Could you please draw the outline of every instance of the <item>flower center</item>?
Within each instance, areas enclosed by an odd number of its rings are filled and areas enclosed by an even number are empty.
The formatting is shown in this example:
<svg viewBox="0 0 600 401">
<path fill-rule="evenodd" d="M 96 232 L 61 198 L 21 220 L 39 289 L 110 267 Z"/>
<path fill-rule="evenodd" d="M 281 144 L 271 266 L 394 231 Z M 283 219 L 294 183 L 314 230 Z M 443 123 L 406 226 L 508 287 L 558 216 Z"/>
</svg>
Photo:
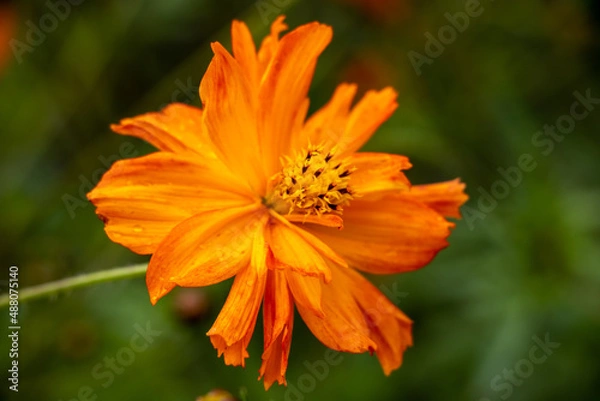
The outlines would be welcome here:
<svg viewBox="0 0 600 401">
<path fill-rule="evenodd" d="M 350 174 L 356 170 L 345 160 L 340 161 L 335 159 L 333 150 L 324 154 L 322 147 L 315 147 L 299 154 L 295 158 L 285 157 L 284 162 L 284 168 L 277 176 L 277 183 L 272 194 L 266 204 L 279 213 L 286 214 L 298 213 L 308 215 L 313 214 L 320 215 L 326 213 L 335 213 L 341 215 L 343 207 L 347 205 L 354 197 L 349 185 Z"/>
</svg>

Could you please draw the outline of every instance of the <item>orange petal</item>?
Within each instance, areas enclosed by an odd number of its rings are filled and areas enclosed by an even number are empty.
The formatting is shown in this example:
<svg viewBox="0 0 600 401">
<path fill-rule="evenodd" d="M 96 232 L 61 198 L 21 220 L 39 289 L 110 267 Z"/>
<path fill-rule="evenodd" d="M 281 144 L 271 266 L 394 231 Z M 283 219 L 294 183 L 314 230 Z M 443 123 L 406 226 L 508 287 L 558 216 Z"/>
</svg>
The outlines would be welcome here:
<svg viewBox="0 0 600 401">
<path fill-rule="evenodd" d="M 267 273 L 267 279 L 263 307 L 264 329 L 265 329 L 264 336 L 265 348 L 271 345 L 278 334 L 284 330 L 285 326 L 289 323 L 290 315 L 293 314 L 293 304 L 292 295 L 288 287 L 287 280 L 283 271 L 278 271 L 270 269 Z"/>
<path fill-rule="evenodd" d="M 353 84 L 347 84 L 345 83 L 338 86 L 329 102 L 310 117 L 304 126 L 302 134 L 298 140 L 300 141 L 296 146 L 297 149 L 304 148 L 310 144 L 323 146 L 327 152 L 338 143 L 339 139 L 343 137 L 353 99 L 357 90 L 357 86 Z"/>
<path fill-rule="evenodd" d="M 249 263 L 253 240 L 256 235 L 263 235 L 266 219 L 265 212 L 259 208 L 248 214 L 235 220 L 206 240 L 200 245 L 196 245 L 194 259 L 191 263 L 172 277 L 172 281 L 183 287 L 196 287 L 209 285 L 217 283 L 232 276 L 240 269 Z M 179 243 L 174 242 L 173 246 L 182 247 Z M 199 217 L 199 219 L 208 218 L 208 216 Z"/>
<path fill-rule="evenodd" d="M 309 215 L 292 214 L 283 216 L 286 219 L 291 222 L 302 224 L 318 224 L 327 227 L 339 228 L 339 229 L 343 228 L 343 220 L 340 216 L 331 214 L 325 214 L 320 216 L 314 215 Z"/>
<path fill-rule="evenodd" d="M 259 372 L 259 379 L 264 378 L 264 386 L 265 390 L 269 389 L 276 380 L 281 385 L 288 385 L 285 376 L 287 368 L 291 343 L 291 337 L 293 326 L 293 313 L 290 317 L 289 326 L 286 326 L 284 330 L 278 334 L 275 340 L 269 347 L 265 348 L 262 357 L 263 362 L 262 363 Z"/>
<path fill-rule="evenodd" d="M 320 278 L 302 275 L 290 270 L 286 270 L 285 275 L 290 290 L 293 295 L 294 300 L 298 305 L 306 308 L 319 317 L 324 317 L 324 313 L 322 307 L 322 282 Z"/>
<path fill-rule="evenodd" d="M 393 89 L 389 87 L 379 91 L 368 91 L 352 110 L 349 116 L 344 134 L 337 144 L 341 155 L 349 155 L 359 150 L 370 138 L 380 125 L 388 119 L 397 107 L 396 99 L 397 95 Z"/>
<path fill-rule="evenodd" d="M 246 350 L 255 326 L 257 317 L 264 293 L 268 271 L 266 266 L 267 252 L 267 247 L 264 240 L 264 234 L 262 230 L 255 233 L 253 240 L 251 260 L 249 265 L 236 276 L 228 297 L 214 324 L 207 333 L 218 352 L 219 356 L 223 354 L 226 365 L 240 365 L 245 366 L 245 358 L 249 357 Z"/>
<path fill-rule="evenodd" d="M 308 138 L 303 134 L 303 129 L 307 116 L 310 105 L 310 100 L 306 97 L 299 105 L 291 124 L 289 140 L 289 144 L 290 154 L 297 154 L 296 150 L 300 149 L 304 150 L 308 148 L 309 144 L 307 141 Z"/>
<path fill-rule="evenodd" d="M 232 24 L 231 34 L 232 36 L 232 48 L 235 59 L 237 60 L 248 80 L 253 88 L 258 89 L 258 63 L 255 45 L 250 32 L 246 24 L 240 21 L 234 20 Z"/>
<path fill-rule="evenodd" d="M 392 88 L 386 88 L 380 91 L 368 91 L 365 95 L 350 111 L 350 107 L 356 92 L 356 85 L 348 84 L 340 84 L 329 102 L 308 119 L 302 131 L 303 138 L 299 139 L 299 147 L 306 146 L 302 141 L 308 141 L 314 145 L 321 145 L 328 151 L 335 147 L 338 155 L 342 157 L 351 155 L 365 144 L 379 126 L 389 118 L 397 106 L 396 100 L 397 94 Z"/>
<path fill-rule="evenodd" d="M 357 198 L 344 211 L 344 229 L 334 233 L 329 229 L 318 226 L 312 226 L 306 230 L 315 234 L 336 252 L 347 260 L 349 265 L 358 269 L 377 274 L 390 274 L 417 269 L 429 263 L 437 253 L 448 245 L 446 239 L 450 233 L 449 228 L 454 225 L 423 203 L 401 195 L 388 195 L 377 201 L 368 201 Z"/>
<path fill-rule="evenodd" d="M 377 345 L 376 354 L 386 375 L 401 366 L 403 354 L 406 348 L 412 345 L 412 336 L 411 331 L 412 321 L 407 317 L 376 288 L 366 279 L 352 269 L 336 269 L 341 273 L 339 281 L 336 285 L 342 285 L 352 294 L 363 313 L 369 329 L 369 336 Z"/>
<path fill-rule="evenodd" d="M 464 192 L 465 184 L 461 183 L 459 179 L 427 185 L 417 185 L 412 187 L 410 191 L 404 194 L 404 196 L 418 200 L 424 203 L 441 214 L 448 217 L 461 218 L 460 207 L 468 200 L 468 196 Z"/>
<path fill-rule="evenodd" d="M 410 182 L 401 170 L 409 169 L 411 165 L 407 157 L 403 156 L 383 153 L 355 153 L 350 157 L 350 162 L 357 170 L 353 172 L 350 178 L 350 185 L 353 191 L 359 196 L 364 199 L 374 200 L 390 192 L 396 192 L 407 191 L 410 187 Z"/>
<path fill-rule="evenodd" d="M 331 282 L 323 285 L 322 305 L 325 317 L 317 315 L 310 309 L 298 304 L 297 306 L 301 316 L 313 334 L 325 345 L 330 348 L 341 351 L 356 353 L 377 350 L 377 345 L 369 336 L 369 329 L 364 315 L 343 283 L 344 278 L 339 267 L 332 268 L 333 278 Z"/>
<path fill-rule="evenodd" d="M 327 280 L 331 279 L 330 269 L 325 261 L 319 252 L 292 228 L 274 220 L 268 227 L 269 232 L 268 237 L 269 246 L 273 254 L 275 261 L 274 267 L 278 269 L 291 269 L 305 275 L 316 277 L 321 277 Z"/>
<path fill-rule="evenodd" d="M 96 212 L 105 223 L 105 229 L 110 239 L 140 254 L 149 254 L 154 252 L 159 244 L 175 225 L 197 213 L 229 207 L 246 205 L 254 202 L 249 193 L 244 193 L 234 176 L 208 161 L 197 156 L 191 157 L 181 154 L 159 152 L 142 157 L 117 161 L 104 175 L 96 187 L 86 196 L 97 207 Z"/>
<path fill-rule="evenodd" d="M 177 284 L 184 286 L 205 286 L 220 282 L 232 276 L 249 263 L 253 242 L 258 232 L 262 233 L 266 216 L 258 204 L 239 208 L 232 208 L 198 214 L 177 225 L 159 245 L 149 264 L 146 279 L 151 301 L 154 304 Z"/>
<path fill-rule="evenodd" d="M 284 22 L 286 16 L 278 16 L 272 24 L 270 34 L 264 38 L 258 53 L 259 69 L 259 75 L 261 79 L 264 73 L 275 54 L 279 44 L 279 34 L 289 28 Z"/>
<path fill-rule="evenodd" d="M 264 384 L 266 390 L 276 381 L 280 384 L 286 384 L 285 375 L 287 367 L 293 327 L 294 308 L 292 298 L 283 272 L 277 271 L 268 271 L 267 280 L 263 305 L 264 331 L 264 351 L 262 357 L 262 364 L 259 372 L 260 378 L 264 377 Z"/>
<path fill-rule="evenodd" d="M 346 261 L 316 236 L 294 224 L 291 224 L 288 220 L 277 213 L 273 212 L 270 213 L 274 220 L 279 222 L 297 234 L 316 250 L 327 260 L 341 267 L 348 267 Z M 326 224 L 319 224 L 324 227 L 330 227 Z M 312 226 L 308 224 L 304 226 L 307 228 Z"/>
<path fill-rule="evenodd" d="M 211 336 L 210 339 L 213 346 L 217 351 L 219 357 L 223 355 L 224 361 L 226 365 L 237 366 L 241 366 L 245 367 L 245 359 L 249 357 L 247 350 L 247 347 L 251 339 L 254 328 L 253 326 L 242 339 L 230 345 L 229 346 L 221 336 Z"/>
<path fill-rule="evenodd" d="M 270 176 L 278 171 L 280 167 L 280 156 L 290 154 L 291 138 L 296 134 L 293 130 L 299 118 L 297 113 L 304 113 L 306 109 L 305 104 L 306 97 L 314 71 L 317 58 L 329 43 L 332 36 L 332 31 L 330 27 L 315 22 L 301 26 L 284 36 L 279 43 L 277 49 L 262 78 L 259 95 L 259 131 L 261 135 L 261 143 L 267 175 Z"/>
<path fill-rule="evenodd" d="M 143 139 L 159 149 L 167 152 L 180 153 L 194 152 L 206 158 L 215 158 L 213 146 L 202 121 L 202 109 L 183 104 L 175 103 L 169 105 L 160 112 L 148 113 L 132 118 L 123 119 L 119 124 L 111 125 L 112 130 L 119 134 L 133 136 Z"/>
<path fill-rule="evenodd" d="M 247 179 L 249 185 L 256 194 L 263 194 L 266 180 L 262 167 L 260 151 L 258 145 L 258 136 L 256 128 L 256 99 L 246 75 L 236 60 L 218 43 L 213 43 L 212 47 L 215 54 L 200 84 L 200 95 L 204 105 L 204 115 L 208 133 L 214 144 L 220 156 L 234 173 Z"/>
</svg>

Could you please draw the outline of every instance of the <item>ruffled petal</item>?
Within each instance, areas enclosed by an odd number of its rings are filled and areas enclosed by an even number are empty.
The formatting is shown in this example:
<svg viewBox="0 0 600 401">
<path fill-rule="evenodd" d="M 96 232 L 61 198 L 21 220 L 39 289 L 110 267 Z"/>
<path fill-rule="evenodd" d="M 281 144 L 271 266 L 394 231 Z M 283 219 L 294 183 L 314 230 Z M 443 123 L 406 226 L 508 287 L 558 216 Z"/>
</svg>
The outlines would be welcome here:
<svg viewBox="0 0 600 401">
<path fill-rule="evenodd" d="M 147 141 L 158 149 L 166 152 L 181 153 L 192 152 L 203 156 L 203 158 L 216 159 L 214 149 L 203 122 L 202 109 L 184 104 L 174 103 L 169 105 L 160 112 L 147 113 L 133 118 L 122 119 L 119 124 L 111 125 L 111 129 L 117 133 L 137 137 Z"/>
<path fill-rule="evenodd" d="M 253 238 L 252 251 L 250 264 L 243 270 L 237 274 L 227 299 L 215 322 L 207 334 L 210 338 L 213 345 L 218 351 L 219 356 L 223 355 L 226 365 L 245 366 L 245 360 L 248 356 L 247 347 L 255 327 L 257 317 L 264 294 L 267 277 L 267 248 L 264 238 L 264 232 L 261 230 L 256 232 Z"/>
<path fill-rule="evenodd" d="M 237 60 L 232 57 L 219 43 L 213 43 L 212 48 L 215 54 L 200 84 L 200 96 L 204 105 L 204 120 L 210 137 L 214 144 L 218 154 L 235 174 L 246 179 L 250 188 L 257 194 L 263 195 L 266 180 L 262 166 L 256 124 L 256 97 L 246 75 Z"/>
<path fill-rule="evenodd" d="M 468 196 L 464 193 L 465 185 L 458 179 L 449 181 L 424 185 L 417 185 L 412 187 L 411 190 L 403 195 L 410 198 L 418 200 L 422 202 L 439 213 L 447 217 L 461 218 L 460 207 L 468 200 Z"/>
<path fill-rule="evenodd" d="M 401 170 L 409 169 L 411 165 L 407 157 L 403 156 L 383 153 L 355 153 L 350 158 L 350 164 L 357 168 L 350 177 L 350 185 L 353 191 L 363 199 L 375 200 L 390 192 L 396 193 L 410 190 L 410 182 Z"/>
<path fill-rule="evenodd" d="M 332 268 L 333 278 L 331 282 L 323 285 L 322 298 L 322 305 L 324 316 L 320 316 L 310 309 L 300 304 L 296 304 L 300 314 L 311 331 L 324 345 L 335 350 L 354 353 L 360 353 L 368 351 L 377 351 L 377 345 L 369 336 L 369 329 L 368 324 L 363 313 L 348 290 L 344 287 L 343 282 L 344 277 L 341 273 L 342 269 L 338 267 Z"/>
<path fill-rule="evenodd" d="M 329 102 L 313 114 L 306 122 L 303 128 L 303 132 L 296 147 L 298 149 L 306 147 L 310 144 L 323 146 L 327 152 L 334 147 L 344 135 L 344 133 L 353 100 L 357 90 L 357 85 L 344 83 L 338 86 Z"/>
<path fill-rule="evenodd" d="M 301 138 L 296 146 L 306 146 L 306 141 L 316 146 L 321 145 L 327 151 L 334 150 L 335 154 L 341 157 L 349 156 L 361 148 L 370 138 L 379 126 L 388 119 L 397 107 L 396 99 L 397 95 L 393 89 L 388 87 L 380 91 L 368 91 L 360 101 L 350 110 L 351 103 L 356 93 L 356 85 L 350 84 L 340 84 L 336 90 L 330 101 L 308 119 L 302 131 Z"/>
<path fill-rule="evenodd" d="M 295 135 L 294 128 L 299 128 L 298 121 L 304 119 L 304 115 L 298 115 L 306 112 L 306 97 L 318 57 L 329 43 L 332 36 L 331 27 L 317 23 L 311 23 L 299 27 L 282 37 L 272 58 L 265 71 L 260 84 L 259 101 L 259 130 L 267 176 L 274 174 L 280 169 L 280 156 L 291 154 L 290 146 L 292 142 L 291 138 Z"/>
<path fill-rule="evenodd" d="M 301 315 L 315 336 L 327 346 L 336 350 L 359 353 L 368 351 L 376 354 L 386 375 L 401 365 L 403 353 L 407 347 L 412 345 L 411 325 L 412 321 L 407 317 L 378 290 L 363 277 L 352 269 L 342 269 L 338 267 L 332 267 L 333 278 L 332 282 L 324 286 L 323 299 L 324 317 L 320 318 L 304 307 L 298 306 Z"/>
<path fill-rule="evenodd" d="M 285 377 L 287 367 L 292 335 L 293 325 L 294 309 L 292 297 L 288 287 L 284 273 L 280 271 L 268 271 L 267 280 L 263 305 L 264 333 L 264 351 L 262 357 L 262 364 L 259 372 L 260 378 L 264 378 L 264 384 L 266 390 L 276 381 L 280 384 L 287 384 Z"/>
<path fill-rule="evenodd" d="M 411 331 L 412 321 L 391 302 L 374 286 L 361 275 L 352 269 L 337 269 L 340 274 L 340 278 L 336 285 L 342 285 L 351 293 L 362 312 L 369 328 L 369 336 L 377 345 L 376 355 L 386 375 L 388 375 L 394 370 L 400 367 L 402 363 L 403 354 L 406 348 L 412 345 L 412 336 Z"/>
<path fill-rule="evenodd" d="M 333 250 L 347 261 L 350 266 L 372 273 L 381 274 L 392 274 L 417 269 L 429 263 L 437 253 L 448 245 L 446 240 L 453 224 L 447 221 L 437 212 L 418 200 L 401 195 L 387 195 L 376 201 L 356 199 L 344 210 L 344 229 L 334 233 L 329 229 L 314 225 L 306 229 L 319 237 Z"/>
<path fill-rule="evenodd" d="M 392 88 L 388 87 L 380 91 L 368 91 L 364 96 L 353 108 L 348 119 L 344 134 L 339 140 L 337 146 L 342 156 L 349 155 L 359 150 L 370 138 L 383 122 L 384 122 L 390 117 L 397 107 L 396 98 L 397 94 Z"/>
<path fill-rule="evenodd" d="M 258 234 L 263 235 L 263 229 L 266 219 L 265 212 L 259 204 L 238 208 L 232 208 L 198 214 L 184 221 L 175 227 L 160 244 L 149 262 L 146 280 L 151 300 L 153 305 L 176 285 L 196 287 L 214 284 L 229 278 L 249 264 L 254 241 Z"/>
<path fill-rule="evenodd" d="M 136 253 L 145 254 L 153 253 L 159 244 L 171 230 L 179 223 L 195 214 L 227 207 L 243 206 L 254 202 L 249 192 L 244 190 L 238 180 L 227 171 L 222 169 L 210 159 L 187 155 L 163 152 L 158 152 L 143 157 L 118 161 L 104 174 L 99 184 L 86 196 L 96 207 L 96 213 L 105 223 L 105 229 L 110 239 L 127 247 Z"/>
</svg>

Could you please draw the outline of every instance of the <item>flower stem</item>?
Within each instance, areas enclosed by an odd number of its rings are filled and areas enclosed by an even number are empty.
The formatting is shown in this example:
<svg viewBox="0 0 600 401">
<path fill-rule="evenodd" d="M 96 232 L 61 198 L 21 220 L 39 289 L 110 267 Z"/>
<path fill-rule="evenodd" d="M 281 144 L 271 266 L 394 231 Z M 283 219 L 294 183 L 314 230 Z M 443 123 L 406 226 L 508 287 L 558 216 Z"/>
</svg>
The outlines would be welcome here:
<svg viewBox="0 0 600 401">
<path fill-rule="evenodd" d="M 18 296 L 18 302 L 25 302 L 40 298 L 54 296 L 62 292 L 68 291 L 77 288 L 84 287 L 100 283 L 131 278 L 141 276 L 146 273 L 147 264 L 137 264 L 113 269 L 100 271 L 68 278 L 31 287 L 19 291 Z M 0 308 L 9 306 L 9 295 L 7 294 L 0 298 Z"/>
</svg>

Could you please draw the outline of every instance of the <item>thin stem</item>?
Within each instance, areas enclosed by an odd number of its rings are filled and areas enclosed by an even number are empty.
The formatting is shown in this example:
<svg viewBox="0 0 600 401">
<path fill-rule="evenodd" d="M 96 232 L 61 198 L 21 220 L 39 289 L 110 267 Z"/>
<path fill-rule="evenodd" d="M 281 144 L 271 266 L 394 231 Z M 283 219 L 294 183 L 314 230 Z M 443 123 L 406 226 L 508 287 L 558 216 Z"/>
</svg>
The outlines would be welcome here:
<svg viewBox="0 0 600 401">
<path fill-rule="evenodd" d="M 139 264 L 113 269 L 100 271 L 68 278 L 31 287 L 18 291 L 18 299 L 19 303 L 29 301 L 40 298 L 53 296 L 65 291 L 88 286 L 100 283 L 131 278 L 141 276 L 146 273 L 147 264 Z M 0 308 L 9 306 L 9 293 L 0 298 Z"/>
</svg>

